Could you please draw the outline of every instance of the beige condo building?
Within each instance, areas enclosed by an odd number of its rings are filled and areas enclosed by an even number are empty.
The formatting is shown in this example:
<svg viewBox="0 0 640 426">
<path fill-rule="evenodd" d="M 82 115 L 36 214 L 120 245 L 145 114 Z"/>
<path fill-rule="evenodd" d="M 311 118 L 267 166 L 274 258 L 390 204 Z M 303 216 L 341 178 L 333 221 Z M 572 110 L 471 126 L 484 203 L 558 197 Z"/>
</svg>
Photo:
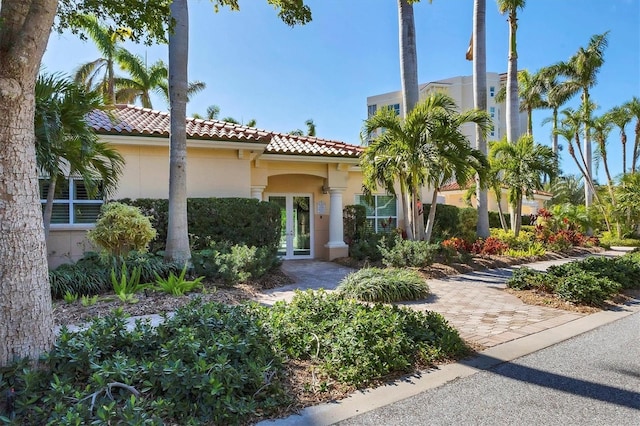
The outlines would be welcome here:
<svg viewBox="0 0 640 426">
<path fill-rule="evenodd" d="M 420 102 L 435 92 L 442 92 L 452 97 L 461 111 L 466 111 L 474 108 L 473 95 L 473 76 L 456 76 L 419 85 L 419 98 Z M 487 110 L 492 118 L 494 127 L 487 136 L 487 140 L 501 140 L 506 134 L 506 110 L 504 102 L 497 103 L 495 97 L 502 86 L 506 85 L 506 73 L 487 72 Z M 402 107 L 402 97 L 401 90 L 367 97 L 367 106 L 368 116 L 375 114 L 378 109 L 385 107 L 392 108 L 398 115 L 405 117 L 405 112 Z M 475 141 L 475 126 L 471 124 L 465 124 L 461 130 L 473 145 Z M 525 111 L 520 113 L 520 133 L 525 134 L 527 121 Z"/>
</svg>

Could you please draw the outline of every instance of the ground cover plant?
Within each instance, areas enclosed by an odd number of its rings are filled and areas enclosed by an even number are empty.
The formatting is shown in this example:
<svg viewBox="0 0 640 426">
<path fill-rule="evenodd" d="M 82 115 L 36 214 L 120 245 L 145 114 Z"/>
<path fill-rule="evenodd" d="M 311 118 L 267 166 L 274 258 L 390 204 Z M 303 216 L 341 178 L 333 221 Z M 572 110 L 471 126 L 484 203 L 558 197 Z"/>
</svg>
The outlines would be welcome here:
<svg viewBox="0 0 640 426">
<path fill-rule="evenodd" d="M 393 268 L 385 269 L 375 268 L 363 268 L 346 276 L 340 283 L 337 290 L 345 297 L 368 302 L 381 302 L 386 303 L 424 299 L 429 295 L 429 288 L 423 277 L 417 272 L 411 269 L 399 269 Z"/>
<path fill-rule="evenodd" d="M 270 416 L 295 403 L 293 395 L 287 393 L 288 363 L 304 360 L 316 375 L 324 378 L 325 389 L 341 383 L 360 387 L 393 374 L 409 373 L 415 368 L 466 354 L 468 349 L 453 328 L 437 313 L 419 312 L 387 305 L 364 305 L 336 294 L 306 292 L 297 294 L 291 303 L 279 302 L 272 308 L 254 304 L 230 306 L 223 304 L 194 302 L 176 311 L 175 315 L 156 327 L 138 321 L 133 329 L 127 330 L 123 312 L 94 320 L 85 331 L 73 332 L 63 329 L 53 350 L 42 358 L 38 367 L 33 369 L 25 360 L 0 370 L 0 392 L 10 392 L 14 400 L 8 412 L 0 412 L 1 420 L 8 423 L 11 416 L 20 424 L 239 424 Z"/>
<path fill-rule="evenodd" d="M 600 306 L 607 300 L 623 289 L 640 289 L 640 253 L 631 253 L 617 258 L 608 258 L 597 256 L 550 267 L 546 272 L 538 272 L 526 267 L 517 269 L 507 283 L 507 287 L 518 290 L 536 290 L 557 295 L 560 299 L 577 304 L 583 305 Z"/>
</svg>

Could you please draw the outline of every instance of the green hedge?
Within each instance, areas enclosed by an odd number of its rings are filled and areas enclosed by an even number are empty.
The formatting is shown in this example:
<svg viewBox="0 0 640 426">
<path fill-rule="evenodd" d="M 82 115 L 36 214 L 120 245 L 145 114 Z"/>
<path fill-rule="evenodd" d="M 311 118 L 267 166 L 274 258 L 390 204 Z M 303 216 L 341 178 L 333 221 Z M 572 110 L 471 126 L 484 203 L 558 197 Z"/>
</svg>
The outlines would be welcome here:
<svg viewBox="0 0 640 426">
<path fill-rule="evenodd" d="M 193 250 L 200 250 L 208 247 L 210 241 L 225 242 L 232 244 L 260 247 L 269 247 L 276 251 L 279 244 L 281 228 L 281 218 L 280 207 L 275 204 L 247 198 L 190 198 L 187 202 L 189 232 Z M 145 215 L 150 217 L 152 224 L 157 232 L 157 236 L 150 244 L 150 251 L 155 252 L 165 249 L 168 223 L 168 199 L 123 199 L 117 201 L 138 207 Z"/>
</svg>

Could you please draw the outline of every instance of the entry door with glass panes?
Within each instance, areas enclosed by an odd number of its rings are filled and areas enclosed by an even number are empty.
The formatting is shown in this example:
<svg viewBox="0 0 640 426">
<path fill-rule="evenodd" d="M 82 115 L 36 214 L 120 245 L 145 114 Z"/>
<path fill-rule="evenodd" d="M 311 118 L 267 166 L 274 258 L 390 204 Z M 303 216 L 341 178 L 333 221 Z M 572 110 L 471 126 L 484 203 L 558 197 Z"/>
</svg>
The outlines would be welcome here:
<svg viewBox="0 0 640 426">
<path fill-rule="evenodd" d="M 311 196 L 307 195 L 296 195 L 288 194 L 286 195 L 269 195 L 268 200 L 280 206 L 281 212 L 281 237 L 278 251 L 278 255 L 285 259 L 292 259 L 313 258 L 313 227 L 312 203 Z"/>
</svg>

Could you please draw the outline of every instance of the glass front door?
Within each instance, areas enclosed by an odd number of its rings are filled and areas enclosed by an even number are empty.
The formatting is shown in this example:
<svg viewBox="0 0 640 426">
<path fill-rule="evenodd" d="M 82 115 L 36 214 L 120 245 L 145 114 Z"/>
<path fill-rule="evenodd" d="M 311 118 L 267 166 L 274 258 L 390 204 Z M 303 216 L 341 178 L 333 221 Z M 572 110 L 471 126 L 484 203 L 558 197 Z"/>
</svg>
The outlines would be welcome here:
<svg viewBox="0 0 640 426">
<path fill-rule="evenodd" d="M 270 195 L 269 201 L 279 205 L 281 209 L 281 237 L 278 255 L 285 259 L 304 258 L 311 258 L 313 254 L 312 252 L 313 234 L 312 230 L 311 197 L 304 195 Z"/>
</svg>

